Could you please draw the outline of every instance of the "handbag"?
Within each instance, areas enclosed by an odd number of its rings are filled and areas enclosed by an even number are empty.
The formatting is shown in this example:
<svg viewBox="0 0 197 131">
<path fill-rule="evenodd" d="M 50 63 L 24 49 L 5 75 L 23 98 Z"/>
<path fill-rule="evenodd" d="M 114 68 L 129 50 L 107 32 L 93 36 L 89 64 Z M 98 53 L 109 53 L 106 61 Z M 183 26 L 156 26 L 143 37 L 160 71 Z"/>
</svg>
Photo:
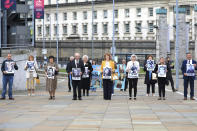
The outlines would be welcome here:
<svg viewBox="0 0 197 131">
<path fill-rule="evenodd" d="M 152 73 L 152 80 L 157 80 L 157 74 L 156 73 Z"/>
</svg>

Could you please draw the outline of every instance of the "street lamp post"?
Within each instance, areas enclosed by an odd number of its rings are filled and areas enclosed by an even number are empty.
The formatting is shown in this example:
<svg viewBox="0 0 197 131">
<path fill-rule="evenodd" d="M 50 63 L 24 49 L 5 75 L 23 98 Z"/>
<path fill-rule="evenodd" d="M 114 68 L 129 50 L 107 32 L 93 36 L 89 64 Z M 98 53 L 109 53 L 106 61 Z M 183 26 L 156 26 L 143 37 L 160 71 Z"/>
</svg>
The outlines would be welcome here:
<svg viewBox="0 0 197 131">
<path fill-rule="evenodd" d="M 2 17 L 1 6 L 1 1 L 0 4 L 0 58 L 1 56 L 2 47 L 1 34 L 1 21 Z"/>
<path fill-rule="evenodd" d="M 176 89 L 179 89 L 179 22 L 178 21 L 179 15 L 178 0 L 176 0 L 176 42 L 175 46 L 176 54 Z"/>
<path fill-rule="evenodd" d="M 93 61 L 94 57 L 94 28 L 93 30 L 94 24 L 94 1 L 92 0 L 92 39 L 91 37 L 92 41 L 91 45 L 92 44 L 91 46 L 92 48 L 91 52 L 92 58 Z"/>
<path fill-rule="evenodd" d="M 57 25 L 55 26 L 57 26 L 56 31 L 57 29 L 56 36 L 56 41 L 57 51 L 57 55 L 56 53 L 57 57 L 57 64 L 59 64 L 59 31 L 58 18 L 58 7 L 59 5 L 58 0 L 56 0 L 56 13 L 57 17 L 56 22 Z"/>
<path fill-rule="evenodd" d="M 35 18 L 34 13 L 34 0 L 32 0 L 32 47 L 34 47 L 34 42 L 35 44 L 34 40 L 35 30 L 34 22 Z"/>
<path fill-rule="evenodd" d="M 112 21 L 113 27 L 113 31 L 112 44 L 112 55 L 114 60 L 115 58 L 115 0 L 113 0 L 113 23 Z"/>
</svg>

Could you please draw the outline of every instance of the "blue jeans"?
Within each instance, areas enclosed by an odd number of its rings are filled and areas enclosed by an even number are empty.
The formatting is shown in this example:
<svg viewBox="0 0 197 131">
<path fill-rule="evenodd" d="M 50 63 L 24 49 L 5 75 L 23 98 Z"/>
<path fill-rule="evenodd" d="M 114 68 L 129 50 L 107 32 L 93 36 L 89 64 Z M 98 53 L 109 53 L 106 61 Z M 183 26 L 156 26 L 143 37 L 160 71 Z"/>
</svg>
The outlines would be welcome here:
<svg viewBox="0 0 197 131">
<path fill-rule="evenodd" d="M 12 89 L 14 76 L 11 76 L 3 75 L 3 85 L 2 98 L 6 98 L 5 97 L 7 90 L 7 83 L 9 86 L 8 94 L 9 98 L 12 98 Z"/>
<path fill-rule="evenodd" d="M 184 77 L 184 97 L 187 97 L 188 91 L 188 84 L 190 84 L 190 97 L 194 97 L 194 78 L 190 76 L 186 76 L 188 77 Z"/>
</svg>

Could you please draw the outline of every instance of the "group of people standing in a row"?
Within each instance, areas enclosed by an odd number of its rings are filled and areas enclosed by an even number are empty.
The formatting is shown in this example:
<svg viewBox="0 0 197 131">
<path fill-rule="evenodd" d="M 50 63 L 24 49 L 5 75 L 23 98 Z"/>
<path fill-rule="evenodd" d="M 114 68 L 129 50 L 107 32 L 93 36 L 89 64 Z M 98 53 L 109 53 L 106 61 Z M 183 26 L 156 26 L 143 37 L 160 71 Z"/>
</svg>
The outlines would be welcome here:
<svg viewBox="0 0 197 131">
<path fill-rule="evenodd" d="M 154 63 L 153 56 L 149 55 L 146 60 L 144 65 L 145 77 L 145 82 L 144 82 L 147 86 L 147 96 L 149 96 L 151 87 L 152 87 L 152 96 L 155 96 L 155 85 L 158 81 L 158 88 L 159 96 L 158 100 L 166 100 L 165 93 L 165 85 L 171 82 L 173 92 L 178 91 L 174 88 L 174 84 L 172 76 L 172 71 L 173 65 L 172 65 L 169 57 L 165 59 L 166 58 L 161 57 L 158 64 Z M 70 57 L 70 61 L 67 65 L 66 70 L 68 74 L 68 82 L 69 92 L 73 87 L 73 100 L 82 100 L 81 89 L 83 89 L 83 96 L 88 95 L 89 97 L 89 93 L 92 75 L 93 68 L 91 62 L 89 62 L 87 55 L 84 55 L 81 60 L 79 53 L 75 53 L 75 57 Z M 129 99 L 137 100 L 137 87 L 140 69 L 140 65 L 138 61 L 136 55 L 132 55 L 131 60 L 127 63 L 123 59 L 122 69 L 122 73 L 124 73 L 125 81 L 124 80 L 125 90 L 128 82 L 129 84 Z M 103 92 L 104 100 L 111 100 L 114 84 L 115 70 L 117 67 L 116 62 L 112 60 L 112 56 L 108 53 L 106 53 L 102 62 L 100 71 L 102 75 L 103 87 Z M 187 59 L 183 61 L 181 69 L 183 74 L 184 84 L 184 100 L 187 100 L 188 88 L 188 84 L 190 84 L 190 99 L 194 101 L 194 90 L 195 70 L 197 70 L 196 61 L 192 60 L 192 55 L 189 53 L 187 53 Z M 3 88 L 1 100 L 5 100 L 6 98 L 7 85 L 9 85 L 8 95 L 10 100 L 14 100 L 12 93 L 12 88 L 14 76 L 14 70 L 18 70 L 17 64 L 11 58 L 11 54 L 8 54 L 7 59 L 3 61 L 1 69 L 3 74 Z M 59 70 L 58 66 L 54 60 L 54 56 L 49 56 L 49 61 L 44 67 L 46 78 L 46 88 L 50 95 L 49 100 L 55 100 L 55 93 L 57 86 L 57 77 Z M 28 60 L 25 65 L 27 83 L 28 95 L 34 96 L 35 84 L 35 79 L 37 76 L 38 65 L 33 56 L 29 56 Z M 134 90 L 134 97 L 132 97 L 132 90 Z"/>
</svg>

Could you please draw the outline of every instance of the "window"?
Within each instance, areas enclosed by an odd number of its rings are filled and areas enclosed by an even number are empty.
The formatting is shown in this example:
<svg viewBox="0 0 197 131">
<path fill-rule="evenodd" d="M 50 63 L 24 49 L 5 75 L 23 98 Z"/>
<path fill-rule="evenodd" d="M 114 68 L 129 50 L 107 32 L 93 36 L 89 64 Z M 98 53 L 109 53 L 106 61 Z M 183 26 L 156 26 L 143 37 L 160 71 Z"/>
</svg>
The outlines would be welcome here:
<svg viewBox="0 0 197 131">
<path fill-rule="evenodd" d="M 137 8 L 136 11 L 137 9 L 137 17 L 141 17 L 141 8 Z"/>
<path fill-rule="evenodd" d="M 93 18 L 96 19 L 97 19 L 97 11 L 94 11 L 93 14 Z"/>
<path fill-rule="evenodd" d="M 153 24 L 154 23 L 149 23 L 149 27 L 148 25 L 149 31 L 151 33 L 153 33 L 153 27 L 154 29 Z"/>
<path fill-rule="evenodd" d="M 67 26 L 65 24 L 63 27 L 63 34 L 67 34 Z"/>
<path fill-rule="evenodd" d="M 42 28 L 40 27 L 37 28 L 38 31 L 38 35 L 41 35 L 42 33 Z"/>
<path fill-rule="evenodd" d="M 73 20 L 77 20 L 77 12 L 73 12 Z"/>
<path fill-rule="evenodd" d="M 153 8 L 149 8 L 149 16 L 153 16 Z"/>
<path fill-rule="evenodd" d="M 49 35 L 50 34 L 50 30 L 49 26 L 46 26 L 46 35 Z"/>
<path fill-rule="evenodd" d="M 104 10 L 103 13 L 103 17 L 104 19 L 108 17 L 108 13 L 107 10 Z"/>
<path fill-rule="evenodd" d="M 126 24 L 125 25 L 125 33 L 130 33 L 130 24 L 128 23 Z"/>
<path fill-rule="evenodd" d="M 50 21 L 50 14 L 46 14 L 46 21 Z"/>
<path fill-rule="evenodd" d="M 56 13 L 55 13 L 55 20 L 56 22 L 58 18 L 58 14 Z"/>
<path fill-rule="evenodd" d="M 106 34 L 108 33 L 108 24 L 103 24 L 103 33 Z"/>
<path fill-rule="evenodd" d="M 67 13 L 64 13 L 63 16 L 64 20 L 67 20 Z"/>
<path fill-rule="evenodd" d="M 93 33 L 96 34 L 97 34 L 97 24 L 93 25 Z"/>
<path fill-rule="evenodd" d="M 115 10 L 114 12 L 115 18 L 118 18 L 118 10 Z"/>
<path fill-rule="evenodd" d="M 83 34 L 87 34 L 87 25 L 83 25 Z"/>
<path fill-rule="evenodd" d="M 119 25 L 117 24 L 113 25 L 115 26 L 115 33 L 119 33 Z"/>
<path fill-rule="evenodd" d="M 72 27 L 72 32 L 73 34 L 77 34 L 77 27 L 78 26 L 74 25 Z"/>
<path fill-rule="evenodd" d="M 84 11 L 83 14 L 84 21 L 85 20 L 87 19 L 87 11 Z"/>
<path fill-rule="evenodd" d="M 141 30 L 142 26 L 141 28 L 141 23 L 136 23 L 136 31 L 137 33 L 141 33 Z"/>
<path fill-rule="evenodd" d="M 54 26 L 54 33 L 56 36 L 57 32 L 57 26 Z"/>
<path fill-rule="evenodd" d="M 125 9 L 125 17 L 129 17 L 130 10 L 129 9 Z"/>
</svg>

